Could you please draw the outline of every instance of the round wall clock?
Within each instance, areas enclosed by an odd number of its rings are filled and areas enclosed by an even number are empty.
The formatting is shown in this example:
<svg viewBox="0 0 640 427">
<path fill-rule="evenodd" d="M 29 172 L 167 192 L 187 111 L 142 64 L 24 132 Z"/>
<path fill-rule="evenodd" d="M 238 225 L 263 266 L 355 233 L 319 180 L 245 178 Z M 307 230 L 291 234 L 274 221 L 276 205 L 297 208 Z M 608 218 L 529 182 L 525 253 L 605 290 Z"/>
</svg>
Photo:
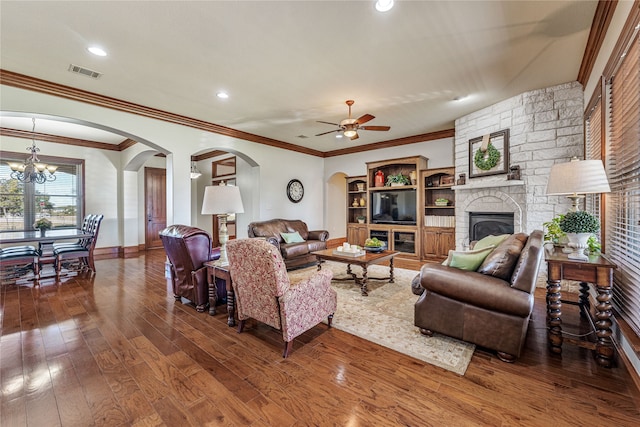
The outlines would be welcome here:
<svg viewBox="0 0 640 427">
<path fill-rule="evenodd" d="M 302 200 L 304 193 L 304 189 L 302 183 L 297 179 L 292 179 L 287 186 L 287 195 L 290 201 L 294 203 L 298 203 Z"/>
</svg>

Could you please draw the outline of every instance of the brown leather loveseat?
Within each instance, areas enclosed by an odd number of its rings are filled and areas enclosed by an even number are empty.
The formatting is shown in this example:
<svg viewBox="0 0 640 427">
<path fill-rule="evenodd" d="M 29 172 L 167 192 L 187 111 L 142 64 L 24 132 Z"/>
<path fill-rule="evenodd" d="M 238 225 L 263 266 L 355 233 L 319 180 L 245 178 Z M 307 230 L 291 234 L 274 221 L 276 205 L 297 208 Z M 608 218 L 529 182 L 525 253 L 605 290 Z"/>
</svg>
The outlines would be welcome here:
<svg viewBox="0 0 640 427">
<path fill-rule="evenodd" d="M 248 237 L 252 238 L 259 237 L 264 238 L 279 249 L 281 253 L 287 269 L 298 267 L 316 262 L 316 257 L 310 253 L 312 252 L 326 249 L 326 243 L 329 237 L 329 232 L 326 230 L 317 230 L 309 231 L 306 223 L 300 220 L 273 219 L 268 221 L 253 222 L 248 225 Z M 301 238 L 299 242 L 286 243 L 283 235 L 289 234 L 297 232 Z"/>
<path fill-rule="evenodd" d="M 440 264 L 427 264 L 422 267 L 419 282 L 414 281 L 413 292 L 421 296 L 415 304 L 414 322 L 422 333 L 429 336 L 435 332 L 469 342 L 496 351 L 501 360 L 511 362 L 520 356 L 525 339 L 534 303 L 534 293 L 537 276 L 543 254 L 543 231 L 535 230 L 528 236 L 523 233 L 511 235 L 495 247 L 476 271 L 467 271 Z"/>
</svg>

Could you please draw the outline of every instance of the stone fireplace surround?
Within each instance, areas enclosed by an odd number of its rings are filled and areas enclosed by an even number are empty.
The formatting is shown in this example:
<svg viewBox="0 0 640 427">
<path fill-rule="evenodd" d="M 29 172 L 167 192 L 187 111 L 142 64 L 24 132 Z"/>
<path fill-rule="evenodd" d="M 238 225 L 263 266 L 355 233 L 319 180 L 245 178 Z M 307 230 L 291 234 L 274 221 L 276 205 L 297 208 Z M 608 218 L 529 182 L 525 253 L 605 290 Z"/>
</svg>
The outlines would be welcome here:
<svg viewBox="0 0 640 427">
<path fill-rule="evenodd" d="M 469 239 L 469 212 L 513 213 L 514 223 L 514 233 L 523 232 L 524 219 L 523 214 L 526 210 L 526 201 L 524 184 L 521 180 L 490 183 L 495 186 L 487 187 L 488 183 L 484 182 L 481 188 L 473 184 L 453 187 L 456 191 L 456 245 L 459 250 L 463 241 Z M 504 183 L 511 183 L 509 186 Z"/>
</svg>

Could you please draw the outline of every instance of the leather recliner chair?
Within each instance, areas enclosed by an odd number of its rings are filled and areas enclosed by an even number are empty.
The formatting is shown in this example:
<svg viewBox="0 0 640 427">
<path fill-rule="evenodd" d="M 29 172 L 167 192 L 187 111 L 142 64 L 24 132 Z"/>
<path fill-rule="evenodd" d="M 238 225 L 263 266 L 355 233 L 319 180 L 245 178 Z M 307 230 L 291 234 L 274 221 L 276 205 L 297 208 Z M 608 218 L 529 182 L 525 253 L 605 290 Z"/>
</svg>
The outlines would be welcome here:
<svg viewBox="0 0 640 427">
<path fill-rule="evenodd" d="M 212 240 L 210 234 L 204 230 L 195 227 L 184 225 L 173 225 L 164 229 L 159 233 L 170 264 L 171 280 L 175 299 L 178 300 L 182 297 L 194 303 L 198 312 L 204 312 L 209 305 L 209 289 L 207 269 L 203 264 L 208 261 L 217 260 L 220 255 L 219 248 L 212 249 Z M 216 299 L 220 299 L 220 290 L 214 293 Z"/>
</svg>

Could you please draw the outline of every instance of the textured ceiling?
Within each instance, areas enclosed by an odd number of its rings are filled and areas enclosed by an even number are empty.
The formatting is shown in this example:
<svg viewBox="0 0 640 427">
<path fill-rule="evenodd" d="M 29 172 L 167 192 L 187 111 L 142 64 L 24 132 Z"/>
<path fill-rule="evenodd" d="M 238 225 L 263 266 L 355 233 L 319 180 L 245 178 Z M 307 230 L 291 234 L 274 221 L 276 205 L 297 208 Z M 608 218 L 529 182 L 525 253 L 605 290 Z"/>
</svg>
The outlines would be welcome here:
<svg viewBox="0 0 640 427">
<path fill-rule="evenodd" d="M 184 1 L 31 2 L 3 0 L 0 7 L 0 61 L 3 69 L 321 151 L 368 144 L 453 128 L 455 119 L 521 92 L 576 80 L 598 1 L 397 1 L 391 12 L 377 13 L 373 1 Z M 347 117 L 346 99 L 354 99 L 353 117 L 369 113 L 377 117 L 366 124 L 392 126 L 389 132 L 361 131 L 359 140 L 336 139 L 334 134 L 313 136 L 334 129 L 316 120 L 336 123 Z M 104 73 L 98 80 L 68 72 L 71 63 Z M 85 50 L 91 45 L 100 45 L 110 54 L 106 57 L 96 57 Z M 2 116 L 1 127 L 31 127 Z M 220 100 L 214 95 L 222 89 L 230 93 L 230 99 Z M 48 133 L 44 122 L 37 132 Z M 111 142 L 104 134 L 99 141 Z M 468 96 L 459 102 L 453 98 Z"/>
</svg>

